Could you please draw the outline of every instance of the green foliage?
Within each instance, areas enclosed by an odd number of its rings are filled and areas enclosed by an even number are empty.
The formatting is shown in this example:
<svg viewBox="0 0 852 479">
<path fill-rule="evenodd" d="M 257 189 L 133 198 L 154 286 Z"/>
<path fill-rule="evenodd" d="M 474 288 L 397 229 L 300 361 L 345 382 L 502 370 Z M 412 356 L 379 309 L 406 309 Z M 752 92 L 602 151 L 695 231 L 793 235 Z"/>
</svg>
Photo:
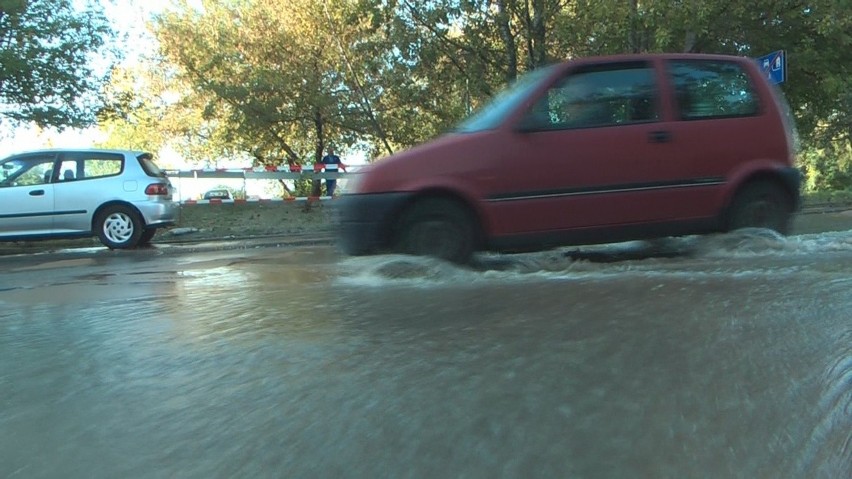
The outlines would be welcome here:
<svg viewBox="0 0 852 479">
<path fill-rule="evenodd" d="M 107 140 L 97 146 L 107 148 L 125 148 L 146 151 L 158 151 L 164 146 L 171 131 L 164 129 L 164 118 L 167 114 L 168 106 L 159 101 L 162 90 L 158 85 L 152 68 L 118 68 L 113 71 L 110 83 L 104 87 L 103 97 L 105 104 L 98 117 L 101 130 L 108 134 Z M 147 63 L 144 67 L 152 67 Z"/>
<path fill-rule="evenodd" d="M 800 155 L 800 165 L 806 178 L 805 185 L 805 191 L 846 190 L 852 190 L 852 148 L 848 143 L 844 145 L 836 144 L 830 145 L 825 148 L 809 148 Z"/>
<path fill-rule="evenodd" d="M 804 192 L 803 197 L 803 201 L 805 205 L 812 204 L 822 204 L 826 203 L 843 205 L 844 207 L 852 204 L 852 188 L 848 188 L 844 190 L 831 190 L 809 191 Z"/>
<path fill-rule="evenodd" d="M 77 7 L 82 3 L 69 0 L 0 0 L 0 117 L 13 123 L 32 122 L 41 127 L 81 127 L 93 123 L 99 102 L 92 94 L 98 92 L 105 79 L 98 75 L 91 63 L 95 53 L 102 53 L 112 34 L 108 24 L 99 7 L 94 2 L 86 2 L 81 10 Z"/>
</svg>

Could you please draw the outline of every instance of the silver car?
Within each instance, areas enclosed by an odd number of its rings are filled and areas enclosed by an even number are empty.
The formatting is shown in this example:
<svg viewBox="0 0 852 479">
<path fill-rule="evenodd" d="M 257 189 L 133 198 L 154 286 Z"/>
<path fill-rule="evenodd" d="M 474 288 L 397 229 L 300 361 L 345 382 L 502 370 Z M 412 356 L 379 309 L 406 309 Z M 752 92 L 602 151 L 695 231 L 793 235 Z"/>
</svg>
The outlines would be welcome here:
<svg viewBox="0 0 852 479">
<path fill-rule="evenodd" d="M 165 174 L 154 164 L 152 154 L 133 151 L 88 149 L 84 150 L 45 150 L 16 154 L 0 160 L 0 240 L 18 240 L 96 236 L 109 248 L 130 248 L 150 242 L 158 228 L 172 225 L 178 220 L 179 204 L 173 199 L 174 189 Z"/>
</svg>

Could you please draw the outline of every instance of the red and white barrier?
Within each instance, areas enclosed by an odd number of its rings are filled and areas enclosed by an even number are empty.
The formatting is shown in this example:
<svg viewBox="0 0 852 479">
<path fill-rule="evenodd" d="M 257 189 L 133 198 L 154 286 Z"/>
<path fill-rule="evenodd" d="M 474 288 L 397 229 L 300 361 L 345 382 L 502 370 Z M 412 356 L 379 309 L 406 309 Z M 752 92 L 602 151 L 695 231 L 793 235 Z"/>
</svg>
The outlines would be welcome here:
<svg viewBox="0 0 852 479">
<path fill-rule="evenodd" d="M 339 165 L 339 170 L 333 171 L 328 171 L 325 164 L 317 163 L 311 168 L 298 165 L 285 165 L 242 168 L 209 168 L 185 170 L 164 170 L 167 176 L 178 178 L 218 178 L 222 179 L 233 178 L 258 179 L 299 179 L 303 178 L 320 179 L 329 178 L 333 179 L 344 178 L 348 173 L 346 165 Z"/>
<path fill-rule="evenodd" d="M 330 201 L 338 199 L 338 196 L 331 197 L 327 196 L 313 196 L 309 197 L 299 197 L 277 198 L 264 198 L 234 199 L 184 200 L 180 203 L 184 205 L 211 205 L 234 204 L 263 203 L 301 202 L 309 202 Z"/>
<path fill-rule="evenodd" d="M 356 173 L 360 166 L 355 166 L 353 172 L 346 171 L 347 165 L 339 165 L 339 171 L 327 171 L 325 164 L 320 163 L 305 167 L 297 165 L 260 166 L 247 168 L 205 168 L 185 170 L 164 170 L 167 176 L 173 179 L 173 183 L 179 190 L 183 190 L 182 180 L 190 180 L 189 186 L 196 180 L 202 181 L 219 179 L 241 181 L 243 191 L 249 191 L 246 185 L 254 180 L 317 180 L 340 179 L 344 180 Z M 292 201 L 299 202 L 332 200 L 333 198 L 325 196 L 321 197 L 272 198 L 226 199 L 185 199 L 180 202 L 187 205 L 206 205 L 252 203 L 263 202 L 283 202 Z M 191 190 L 201 189 L 196 187 Z M 182 194 L 182 198 L 188 197 Z"/>
</svg>

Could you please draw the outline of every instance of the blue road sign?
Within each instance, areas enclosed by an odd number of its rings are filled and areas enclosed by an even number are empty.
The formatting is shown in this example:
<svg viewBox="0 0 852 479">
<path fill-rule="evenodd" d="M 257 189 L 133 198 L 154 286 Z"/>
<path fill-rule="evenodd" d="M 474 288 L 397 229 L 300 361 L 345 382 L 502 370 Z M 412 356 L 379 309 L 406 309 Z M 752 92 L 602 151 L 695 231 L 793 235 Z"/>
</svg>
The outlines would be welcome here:
<svg viewBox="0 0 852 479">
<path fill-rule="evenodd" d="M 786 56 L 784 50 L 779 50 L 758 58 L 757 60 L 764 73 L 770 81 L 776 84 L 783 83 L 786 79 Z"/>
</svg>

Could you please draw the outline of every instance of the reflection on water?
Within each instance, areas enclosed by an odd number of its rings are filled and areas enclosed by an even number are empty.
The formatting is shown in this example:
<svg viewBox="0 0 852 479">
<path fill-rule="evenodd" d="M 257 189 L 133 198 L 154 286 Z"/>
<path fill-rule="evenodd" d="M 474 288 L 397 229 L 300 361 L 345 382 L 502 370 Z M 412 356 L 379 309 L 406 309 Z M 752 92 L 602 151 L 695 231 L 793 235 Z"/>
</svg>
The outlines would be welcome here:
<svg viewBox="0 0 852 479">
<path fill-rule="evenodd" d="M 815 404 L 816 414 L 815 423 L 812 427 L 807 445 L 797 464 L 797 470 L 803 473 L 823 469 L 825 464 L 839 464 L 837 471 L 847 478 L 852 472 L 852 331 L 848 330 L 841 335 L 841 339 L 846 345 L 845 349 L 841 349 L 833 360 L 829 361 L 820 382 L 822 389 L 819 402 Z"/>
<path fill-rule="evenodd" d="M 695 477 L 849 477 L 852 436 L 852 307 L 849 235 L 779 238 L 759 232 L 741 232 L 723 237 L 689 238 L 567 249 L 526 255 L 482 255 L 473 269 L 429 259 L 398 256 L 339 258 L 331 248 L 270 249 L 124 260 L 122 255 L 85 263 L 20 268 L 5 275 L 0 303 L 0 477 Z"/>
</svg>

